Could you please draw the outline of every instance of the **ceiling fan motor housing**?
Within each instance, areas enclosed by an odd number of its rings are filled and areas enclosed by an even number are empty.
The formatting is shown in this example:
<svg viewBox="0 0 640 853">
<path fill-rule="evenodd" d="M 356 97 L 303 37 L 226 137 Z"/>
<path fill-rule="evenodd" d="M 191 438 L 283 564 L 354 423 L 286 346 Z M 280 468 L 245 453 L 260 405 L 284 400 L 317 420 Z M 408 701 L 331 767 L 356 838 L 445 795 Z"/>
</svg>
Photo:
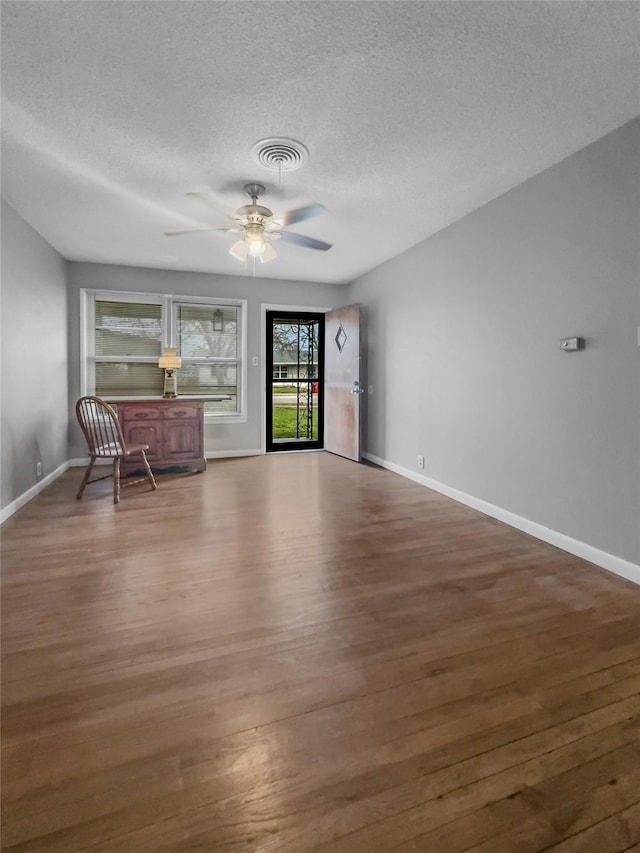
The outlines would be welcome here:
<svg viewBox="0 0 640 853">
<path fill-rule="evenodd" d="M 273 216 L 273 214 L 271 210 L 263 206 L 254 204 L 250 205 L 244 205 L 237 210 L 237 217 L 251 219 L 252 217 L 263 218 L 269 218 Z"/>
<path fill-rule="evenodd" d="M 245 228 L 245 238 L 249 243 L 253 239 L 262 237 L 264 230 L 264 225 L 261 223 L 249 223 Z"/>
</svg>

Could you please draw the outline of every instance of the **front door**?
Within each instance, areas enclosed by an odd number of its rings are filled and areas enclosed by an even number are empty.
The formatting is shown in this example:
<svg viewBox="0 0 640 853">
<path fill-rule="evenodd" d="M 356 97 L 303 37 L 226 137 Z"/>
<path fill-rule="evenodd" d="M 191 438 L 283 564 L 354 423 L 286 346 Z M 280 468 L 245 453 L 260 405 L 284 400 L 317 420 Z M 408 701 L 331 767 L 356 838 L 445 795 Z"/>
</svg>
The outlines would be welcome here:
<svg viewBox="0 0 640 853">
<path fill-rule="evenodd" d="M 325 450 L 359 462 L 361 457 L 360 422 L 362 388 L 360 384 L 360 304 L 353 304 L 325 313 Z"/>
<path fill-rule="evenodd" d="M 267 341 L 266 364 L 267 375 L 266 418 L 267 425 L 266 446 L 267 451 L 318 449 L 323 447 L 324 420 L 323 416 L 324 352 L 324 314 L 300 312 L 267 311 Z"/>
</svg>

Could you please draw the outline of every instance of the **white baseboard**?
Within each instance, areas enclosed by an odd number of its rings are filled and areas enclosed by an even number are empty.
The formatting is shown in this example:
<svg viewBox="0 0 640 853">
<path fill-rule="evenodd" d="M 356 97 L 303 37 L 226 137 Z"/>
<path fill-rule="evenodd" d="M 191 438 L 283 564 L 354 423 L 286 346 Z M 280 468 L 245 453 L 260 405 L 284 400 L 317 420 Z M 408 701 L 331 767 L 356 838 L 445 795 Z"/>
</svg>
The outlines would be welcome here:
<svg viewBox="0 0 640 853">
<path fill-rule="evenodd" d="M 622 577 L 640 585 L 640 566 L 551 529 L 480 499 L 410 470 L 367 453 L 364 458 L 376 465 L 389 470 L 507 524 Z"/>
<path fill-rule="evenodd" d="M 253 450 L 249 449 L 247 450 L 232 450 L 210 451 L 205 453 L 205 459 L 231 458 L 264 455 L 264 451 L 257 449 Z"/>
<path fill-rule="evenodd" d="M 76 458 L 68 460 L 68 467 L 86 467 L 89 463 L 90 460 L 88 456 L 84 458 Z M 103 465 L 111 467 L 113 464 L 112 460 L 104 459 L 96 460 L 96 466 L 100 466 Z"/>
<path fill-rule="evenodd" d="M 0 524 L 2 523 L 33 498 L 42 491 L 70 467 L 70 462 L 67 461 L 34 485 L 12 502 L 4 507 L 0 512 Z"/>
</svg>

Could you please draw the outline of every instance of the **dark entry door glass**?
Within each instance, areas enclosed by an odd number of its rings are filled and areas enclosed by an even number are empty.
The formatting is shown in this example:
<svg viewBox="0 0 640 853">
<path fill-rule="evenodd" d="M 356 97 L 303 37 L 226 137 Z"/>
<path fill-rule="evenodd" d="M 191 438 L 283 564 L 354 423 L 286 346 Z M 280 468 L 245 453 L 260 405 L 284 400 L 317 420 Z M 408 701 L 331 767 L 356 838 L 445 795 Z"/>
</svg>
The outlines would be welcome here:
<svg viewBox="0 0 640 853">
<path fill-rule="evenodd" d="M 292 312 L 267 312 L 267 451 L 318 448 L 323 448 L 324 318 L 323 314 Z"/>
</svg>

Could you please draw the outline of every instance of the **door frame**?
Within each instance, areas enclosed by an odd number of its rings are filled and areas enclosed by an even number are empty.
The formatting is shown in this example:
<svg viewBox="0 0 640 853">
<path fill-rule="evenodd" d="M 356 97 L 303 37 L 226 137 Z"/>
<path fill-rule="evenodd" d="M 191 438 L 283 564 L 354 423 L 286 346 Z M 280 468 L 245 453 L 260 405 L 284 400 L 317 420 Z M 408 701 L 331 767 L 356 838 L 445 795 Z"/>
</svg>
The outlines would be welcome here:
<svg viewBox="0 0 640 853">
<path fill-rule="evenodd" d="M 259 362 L 261 366 L 261 379 L 260 383 L 261 389 L 261 430 L 260 447 L 262 455 L 267 453 L 266 441 L 267 427 L 267 407 L 266 403 L 267 383 L 271 377 L 267 377 L 267 360 L 266 356 L 267 338 L 267 312 L 292 312 L 324 314 L 333 309 L 324 307 L 262 303 L 261 309 L 260 350 Z M 279 452 L 305 452 L 304 450 L 292 451 L 284 450 Z M 279 451 L 269 451 L 273 453 Z"/>
</svg>

